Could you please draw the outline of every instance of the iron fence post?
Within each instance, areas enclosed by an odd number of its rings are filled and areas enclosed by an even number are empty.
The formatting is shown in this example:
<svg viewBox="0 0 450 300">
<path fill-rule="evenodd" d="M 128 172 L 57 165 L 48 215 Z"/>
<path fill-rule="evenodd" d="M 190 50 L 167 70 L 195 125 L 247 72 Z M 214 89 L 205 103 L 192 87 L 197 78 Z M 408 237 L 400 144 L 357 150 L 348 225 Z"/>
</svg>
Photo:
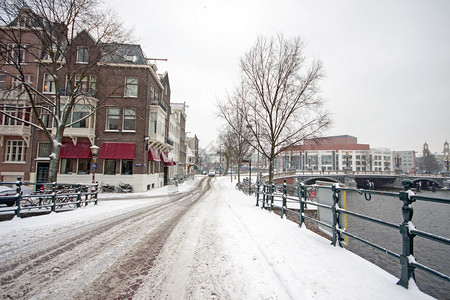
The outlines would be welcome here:
<svg viewBox="0 0 450 300">
<path fill-rule="evenodd" d="M 408 289 L 409 281 L 412 278 L 415 282 L 415 267 L 410 263 L 410 259 L 414 260 L 414 234 L 410 233 L 410 225 L 412 225 L 411 221 L 413 216 L 413 209 L 411 205 L 415 200 L 410 198 L 410 189 L 413 183 L 412 181 L 408 179 L 401 180 L 404 187 L 404 191 L 399 192 L 399 198 L 403 203 L 402 210 L 403 222 L 400 226 L 400 232 L 402 236 L 402 254 L 400 255 L 401 273 L 400 280 L 396 283 Z"/>
<path fill-rule="evenodd" d="M 304 205 L 303 201 L 306 200 L 306 195 L 305 188 L 303 183 L 300 183 L 298 187 L 298 196 L 300 204 L 300 223 L 299 225 L 301 228 L 304 222 Z"/>
<path fill-rule="evenodd" d="M 81 204 L 81 190 L 82 188 L 80 183 L 77 187 L 77 208 L 80 208 Z"/>
<path fill-rule="evenodd" d="M 261 209 L 264 209 L 265 208 L 266 196 L 266 186 L 264 183 L 263 188 L 263 195 Z"/>
<path fill-rule="evenodd" d="M 260 182 L 258 179 L 257 183 L 256 198 L 256 206 L 259 206 L 259 192 L 260 186 Z"/>
<path fill-rule="evenodd" d="M 16 179 L 18 180 L 16 183 L 16 194 L 17 192 L 16 205 L 15 216 L 20 218 L 21 203 L 21 187 L 23 183 L 22 184 L 22 179 L 23 178 L 19 177 Z"/>
<path fill-rule="evenodd" d="M 95 183 L 95 195 L 94 193 L 95 198 L 94 205 L 97 205 L 98 203 L 98 185 L 99 187 L 98 183 Z"/>
<path fill-rule="evenodd" d="M 55 181 L 53 184 L 52 182 L 52 206 L 51 211 L 54 212 L 56 211 L 56 185 L 57 185 Z"/>
<path fill-rule="evenodd" d="M 274 196 L 275 186 L 272 182 L 271 189 L 271 198 L 270 211 L 274 211 L 273 210 Z"/>
<path fill-rule="evenodd" d="M 287 192 L 286 179 L 284 179 L 283 182 L 283 187 L 282 204 L 282 210 L 281 217 L 282 219 L 286 212 L 286 204 Z"/>
<path fill-rule="evenodd" d="M 332 186 L 333 198 L 332 213 L 333 217 L 332 232 L 332 246 L 336 246 L 337 241 L 342 248 L 341 241 L 340 233 L 337 229 L 337 227 L 340 227 L 339 222 L 339 212 L 337 209 L 339 199 L 338 192 L 335 185 Z"/>
</svg>

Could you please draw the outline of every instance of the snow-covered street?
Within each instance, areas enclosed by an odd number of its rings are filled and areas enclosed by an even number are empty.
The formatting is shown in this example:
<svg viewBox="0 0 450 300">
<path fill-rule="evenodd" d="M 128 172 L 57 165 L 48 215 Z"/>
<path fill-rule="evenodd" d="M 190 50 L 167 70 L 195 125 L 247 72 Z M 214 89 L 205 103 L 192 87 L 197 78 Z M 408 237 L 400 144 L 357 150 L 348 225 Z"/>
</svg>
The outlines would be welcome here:
<svg viewBox="0 0 450 300">
<path fill-rule="evenodd" d="M 236 191 L 229 178 L 197 178 L 177 187 L 169 186 L 146 193 L 122 196 L 124 200 L 113 200 L 113 195 L 101 194 L 99 205 L 86 207 L 70 212 L 0 222 L 0 257 L 4 263 L 0 266 L 1 298 L 24 299 L 206 299 L 216 298 L 225 299 L 431 299 L 413 286 L 408 290 L 396 285 L 397 279 L 371 263 L 344 249 L 331 246 L 329 241 L 298 225 L 255 206 L 255 198 Z"/>
</svg>

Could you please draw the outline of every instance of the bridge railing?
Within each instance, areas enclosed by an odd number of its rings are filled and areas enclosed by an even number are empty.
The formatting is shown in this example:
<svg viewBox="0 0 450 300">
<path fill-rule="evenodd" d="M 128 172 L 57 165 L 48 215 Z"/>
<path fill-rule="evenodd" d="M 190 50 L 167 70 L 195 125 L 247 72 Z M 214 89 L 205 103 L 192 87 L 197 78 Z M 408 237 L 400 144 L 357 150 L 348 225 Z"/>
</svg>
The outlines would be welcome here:
<svg viewBox="0 0 450 300">
<path fill-rule="evenodd" d="M 336 246 L 337 244 L 342 247 L 343 236 L 353 238 L 359 241 L 398 259 L 401 267 L 401 274 L 397 284 L 407 288 L 411 278 L 415 280 L 415 269 L 417 268 L 450 282 L 450 276 L 442 273 L 428 266 L 418 263 L 414 257 L 414 237 L 419 236 L 423 238 L 450 246 L 450 239 L 427 232 L 416 229 L 412 223 L 413 211 L 412 203 L 416 201 L 422 201 L 439 203 L 445 205 L 450 205 L 450 199 L 421 196 L 415 195 L 411 190 L 412 180 L 403 180 L 404 190 L 398 193 L 345 188 L 335 184 L 331 186 L 297 184 L 298 185 L 287 185 L 285 179 L 283 185 L 266 185 L 258 183 L 256 195 L 256 207 L 261 203 L 261 208 L 267 208 L 271 211 L 278 207 L 281 211 L 281 219 L 288 212 L 298 215 L 300 228 L 307 220 L 317 223 L 330 229 L 332 233 L 332 245 Z M 371 195 L 381 195 L 399 199 L 403 203 L 402 210 L 403 223 L 397 224 L 348 210 L 339 206 L 339 193 L 342 191 L 351 191 L 363 194 L 367 197 L 371 197 Z M 402 253 L 396 253 L 370 241 L 349 231 L 340 224 L 340 214 L 350 215 L 354 217 L 398 230 L 401 235 Z M 305 215 L 305 209 L 306 205 L 311 205 L 332 211 L 332 222 L 328 223 Z M 332 193 L 332 205 L 327 205 L 312 201 L 311 192 L 320 189 L 329 189 Z M 293 204 L 297 205 L 298 209 L 293 209 Z"/>
<path fill-rule="evenodd" d="M 46 183 L 24 183 L 19 176 L 18 182 L 0 182 L 0 186 L 6 186 L 11 188 L 7 195 L 0 196 L 2 201 L 7 207 L 0 207 L 0 214 L 9 214 L 14 213 L 16 217 L 20 217 L 22 213 L 45 211 L 46 210 L 53 212 L 64 209 L 75 209 L 93 202 L 95 206 L 98 202 L 98 184 L 90 184 L 86 185 L 76 184 Z"/>
</svg>

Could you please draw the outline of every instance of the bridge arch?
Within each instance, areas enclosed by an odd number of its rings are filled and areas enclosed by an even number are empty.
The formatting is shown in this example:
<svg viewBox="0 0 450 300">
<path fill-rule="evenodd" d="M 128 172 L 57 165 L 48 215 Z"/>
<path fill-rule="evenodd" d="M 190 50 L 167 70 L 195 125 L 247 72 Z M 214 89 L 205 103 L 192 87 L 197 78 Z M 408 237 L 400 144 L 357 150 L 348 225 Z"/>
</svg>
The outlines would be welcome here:
<svg viewBox="0 0 450 300">
<path fill-rule="evenodd" d="M 442 187 L 440 183 L 432 179 L 428 178 L 420 178 L 412 180 L 413 182 L 413 186 L 417 188 L 418 187 L 420 187 L 422 189 L 427 189 L 440 188 Z"/>
<path fill-rule="evenodd" d="M 340 181 L 334 178 L 328 177 L 312 177 L 310 178 L 304 179 L 304 180 L 300 182 L 302 182 L 307 185 L 311 185 L 316 183 L 316 181 L 323 181 L 337 183 L 341 183 Z"/>
</svg>

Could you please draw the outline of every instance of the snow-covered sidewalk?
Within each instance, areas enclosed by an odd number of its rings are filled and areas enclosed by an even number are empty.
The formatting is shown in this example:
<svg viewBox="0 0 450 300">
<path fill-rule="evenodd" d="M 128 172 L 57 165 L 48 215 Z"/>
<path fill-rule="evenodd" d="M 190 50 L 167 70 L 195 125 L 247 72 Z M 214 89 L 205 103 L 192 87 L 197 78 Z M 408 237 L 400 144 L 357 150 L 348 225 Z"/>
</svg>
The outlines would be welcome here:
<svg viewBox="0 0 450 300">
<path fill-rule="evenodd" d="M 432 298 L 418 290 L 413 282 L 408 290 L 395 284 L 399 280 L 378 267 L 356 255 L 342 248 L 331 246 L 329 241 L 304 228 L 299 228 L 298 225 L 279 216 L 256 207 L 254 197 L 246 196 L 234 189 L 234 185 L 223 179 L 218 179 L 216 186 L 216 192 L 220 197 L 221 204 L 217 206 L 217 210 L 214 214 L 218 219 L 219 224 L 217 228 L 222 236 L 225 244 L 224 250 L 247 275 L 244 279 L 248 298 L 255 298 L 302 299 L 427 299 Z"/>
</svg>

